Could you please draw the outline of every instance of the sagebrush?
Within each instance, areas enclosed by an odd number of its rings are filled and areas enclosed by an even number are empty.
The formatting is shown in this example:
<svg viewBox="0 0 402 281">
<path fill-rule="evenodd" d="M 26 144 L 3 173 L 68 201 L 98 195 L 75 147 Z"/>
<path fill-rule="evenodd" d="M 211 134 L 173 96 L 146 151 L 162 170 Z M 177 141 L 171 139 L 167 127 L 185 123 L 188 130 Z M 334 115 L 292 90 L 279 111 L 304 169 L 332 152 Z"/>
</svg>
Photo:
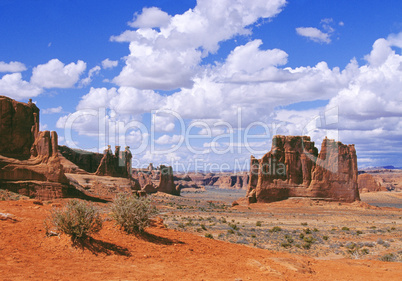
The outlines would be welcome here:
<svg viewBox="0 0 402 281">
<path fill-rule="evenodd" d="M 122 229 L 128 233 L 143 232 L 145 228 L 149 225 L 150 219 L 158 213 L 158 211 L 155 207 L 151 205 L 151 201 L 148 198 L 138 197 L 135 195 L 118 194 L 112 204 L 111 209 L 111 216 Z"/>
<path fill-rule="evenodd" d="M 47 228 L 49 228 L 49 224 L 54 226 L 56 230 L 64 233 L 71 236 L 73 240 L 85 238 L 91 234 L 96 233 L 100 231 L 102 227 L 102 219 L 98 208 L 90 204 L 76 200 L 70 200 L 63 209 L 56 209 L 52 210 L 50 215 L 45 222 Z"/>
</svg>

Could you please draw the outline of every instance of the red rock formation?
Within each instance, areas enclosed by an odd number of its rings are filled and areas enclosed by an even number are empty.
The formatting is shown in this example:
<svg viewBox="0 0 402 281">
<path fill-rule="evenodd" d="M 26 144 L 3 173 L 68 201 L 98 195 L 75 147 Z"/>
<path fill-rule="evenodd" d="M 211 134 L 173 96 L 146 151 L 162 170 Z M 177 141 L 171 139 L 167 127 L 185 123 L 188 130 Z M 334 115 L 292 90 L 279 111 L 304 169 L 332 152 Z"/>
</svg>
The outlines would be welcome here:
<svg viewBox="0 0 402 281">
<path fill-rule="evenodd" d="M 251 157 L 250 180 L 247 195 L 250 203 L 257 202 L 271 202 L 286 199 L 290 197 L 315 197 L 347 202 L 352 202 L 356 200 L 360 200 L 357 185 L 357 162 L 356 153 L 353 145 L 343 145 L 342 143 L 327 139 L 323 140 L 321 151 L 319 155 L 310 137 L 304 136 L 274 136 L 272 143 L 272 149 L 259 160 Z"/>
<path fill-rule="evenodd" d="M 89 173 L 95 173 L 97 170 L 103 157 L 103 154 L 99 153 L 95 153 L 77 149 L 73 149 L 66 146 L 59 146 L 58 149 L 61 155 L 76 165 L 81 169 Z"/>
<path fill-rule="evenodd" d="M 358 175 L 358 183 L 359 191 L 360 193 L 367 192 L 372 192 L 387 191 L 387 189 L 386 187 L 381 185 L 371 174 L 366 173 Z"/>
<path fill-rule="evenodd" d="M 37 134 L 39 130 L 39 110 L 36 105 L 29 101 L 29 103 L 22 103 L 0 95 L 0 155 L 14 158 L 27 159 L 30 157 L 30 150 Z"/>
<path fill-rule="evenodd" d="M 131 166 L 132 154 L 127 146 L 124 152 L 120 152 L 120 146 L 115 146 L 115 153 L 113 154 L 111 150 L 110 146 L 105 150 L 99 166 L 95 174 L 97 175 L 104 176 L 131 178 Z"/>
<path fill-rule="evenodd" d="M 31 196 L 35 196 L 47 199 L 64 196 L 69 189 L 68 182 L 59 159 L 57 149 L 57 133 L 47 131 L 39 132 L 39 110 L 30 100 L 28 104 L 18 102 L 5 97 L 0 97 L 0 179 L 1 187 L 5 188 Z"/>
<path fill-rule="evenodd" d="M 180 195 L 180 189 L 176 187 L 175 183 L 174 182 L 173 171 L 171 166 L 167 166 L 161 165 L 160 168 L 160 181 L 157 190 L 158 191 L 174 195 Z"/>
<path fill-rule="evenodd" d="M 185 186 L 193 187 L 196 186 L 200 187 L 205 186 L 212 186 L 221 188 L 226 189 L 247 189 L 249 181 L 249 175 L 246 173 L 216 173 L 218 174 L 210 173 L 206 174 L 202 173 L 188 173 L 187 178 Z M 177 183 L 183 185 L 183 179 L 176 178 Z"/>
</svg>

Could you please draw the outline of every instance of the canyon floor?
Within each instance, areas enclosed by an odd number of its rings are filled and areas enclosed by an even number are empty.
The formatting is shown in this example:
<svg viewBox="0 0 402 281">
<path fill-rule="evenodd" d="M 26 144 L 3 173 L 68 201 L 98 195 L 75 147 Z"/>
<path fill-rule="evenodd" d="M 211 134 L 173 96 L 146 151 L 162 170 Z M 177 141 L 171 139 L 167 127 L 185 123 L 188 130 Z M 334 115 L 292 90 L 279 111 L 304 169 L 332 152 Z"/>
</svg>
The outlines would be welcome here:
<svg viewBox="0 0 402 281">
<path fill-rule="evenodd" d="M 151 196 L 160 211 L 160 217 L 165 221 L 148 228 L 144 235 L 128 235 L 121 231 L 108 216 L 108 203 L 95 203 L 101 208 L 105 221 L 103 229 L 89 240 L 74 245 L 69 238 L 63 234 L 49 237 L 45 234 L 44 221 L 51 209 L 65 204 L 69 199 L 61 199 L 42 202 L 16 196 L 0 196 L 0 280 L 313 280 L 400 280 L 402 273 L 402 209 L 370 206 L 366 203 L 341 204 L 296 198 L 269 204 L 242 204 L 231 208 L 231 199 L 242 192 L 214 196 L 215 200 L 210 200 L 206 193 L 195 192 L 184 193 L 179 197 L 159 193 Z M 377 193 L 378 198 L 392 194 L 393 200 L 402 200 L 401 193 Z M 373 192 L 369 200 L 376 200 Z"/>
</svg>

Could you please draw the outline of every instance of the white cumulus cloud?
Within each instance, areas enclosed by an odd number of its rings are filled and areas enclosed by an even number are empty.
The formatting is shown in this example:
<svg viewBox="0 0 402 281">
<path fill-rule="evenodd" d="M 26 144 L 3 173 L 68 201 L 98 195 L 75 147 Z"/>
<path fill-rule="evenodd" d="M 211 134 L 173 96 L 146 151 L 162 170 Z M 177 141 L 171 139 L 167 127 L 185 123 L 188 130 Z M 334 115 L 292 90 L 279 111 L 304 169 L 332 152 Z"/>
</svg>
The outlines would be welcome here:
<svg viewBox="0 0 402 281">
<path fill-rule="evenodd" d="M 43 88 L 69 88 L 74 86 L 78 81 L 80 76 L 86 68 L 86 63 L 80 60 L 75 63 L 71 63 L 66 65 L 57 59 L 53 59 L 45 64 L 39 65 L 34 68 L 32 73 L 31 82 L 33 84 Z"/>
<path fill-rule="evenodd" d="M 300 35 L 309 39 L 315 42 L 322 43 L 327 43 L 327 44 L 331 42 L 330 35 L 327 33 L 323 32 L 318 29 L 314 27 L 298 27 L 297 29 L 296 27 L 296 32 Z"/>
<path fill-rule="evenodd" d="M 17 72 L 21 72 L 26 70 L 27 69 L 25 65 L 23 63 L 15 61 L 12 61 L 8 63 L 1 61 L 0 62 L 0 72 L 12 72 L 10 73 Z"/>
<path fill-rule="evenodd" d="M 61 113 L 63 110 L 62 106 L 57 106 L 59 107 L 51 108 L 43 109 L 41 112 L 44 114 L 52 114 Z"/>
<path fill-rule="evenodd" d="M 118 61 L 114 61 L 109 59 L 108 57 L 107 59 L 103 60 L 102 63 L 102 68 L 105 69 L 113 68 L 117 66 L 118 65 Z"/>
<path fill-rule="evenodd" d="M 43 89 L 26 81 L 23 80 L 21 73 L 14 73 L 10 74 L 5 74 L 0 80 L 0 95 L 5 95 L 12 98 L 17 100 L 35 97 L 42 93 Z"/>
<path fill-rule="evenodd" d="M 190 88 L 193 83 L 193 78 L 199 71 L 199 65 L 203 57 L 218 50 L 220 42 L 230 39 L 237 35 L 250 34 L 250 26 L 260 18 L 271 18 L 278 14 L 285 5 L 286 0 L 260 1 L 253 1 L 239 0 L 233 1 L 223 0 L 218 2 L 210 0 L 199 0 L 195 9 L 190 9 L 184 13 L 170 17 L 169 22 L 161 27 L 159 21 L 160 30 L 148 28 L 156 23 L 148 24 L 138 21 L 146 18 L 143 14 L 151 14 L 159 19 L 162 18 L 162 11 L 156 8 L 145 9 L 131 25 L 139 28 L 135 31 L 127 30 L 120 35 L 111 37 L 111 41 L 130 41 L 130 54 L 126 59 L 126 65 L 121 72 L 113 81 L 120 86 L 130 86 L 142 89 L 154 89 L 170 90 L 183 87 Z"/>
<path fill-rule="evenodd" d="M 136 19 L 129 23 L 130 27 L 141 28 L 150 28 L 161 27 L 165 26 L 169 23 L 170 19 L 170 16 L 165 12 L 156 7 L 153 7 L 149 8 L 143 8 L 142 13 L 140 14 L 135 14 L 134 17 Z"/>
</svg>

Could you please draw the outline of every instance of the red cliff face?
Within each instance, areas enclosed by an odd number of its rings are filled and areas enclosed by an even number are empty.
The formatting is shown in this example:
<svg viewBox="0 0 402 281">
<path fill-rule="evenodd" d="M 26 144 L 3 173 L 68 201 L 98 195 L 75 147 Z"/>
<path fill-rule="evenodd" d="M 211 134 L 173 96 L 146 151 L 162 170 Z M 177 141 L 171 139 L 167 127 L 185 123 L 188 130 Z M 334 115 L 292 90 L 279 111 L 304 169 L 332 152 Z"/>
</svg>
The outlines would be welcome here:
<svg viewBox="0 0 402 281">
<path fill-rule="evenodd" d="M 1 187 L 26 195 L 43 199 L 48 199 L 65 196 L 68 189 L 68 181 L 64 174 L 63 169 L 58 156 L 57 145 L 57 132 L 39 131 L 39 109 L 30 101 L 27 103 L 22 103 L 0 95 L 0 183 Z"/>
<path fill-rule="evenodd" d="M 39 110 L 37 106 L 31 102 L 25 103 L 21 103 L 4 96 L 0 96 L 0 154 L 9 157 L 26 159 L 30 157 L 30 150 L 35 140 L 36 136 L 39 131 Z"/>
<path fill-rule="evenodd" d="M 359 192 L 362 193 L 366 192 L 370 192 L 387 191 L 387 189 L 386 187 L 381 185 L 377 180 L 377 179 L 370 174 L 364 173 L 365 174 L 360 174 L 358 177 L 358 182 Z"/>
<path fill-rule="evenodd" d="M 257 202 L 270 202 L 282 200 L 292 197 L 315 197 L 347 202 L 352 202 L 360 199 L 357 186 L 357 162 L 356 153 L 353 145 L 343 145 L 342 143 L 326 139 L 323 141 L 320 155 L 308 136 L 274 136 L 272 143 L 272 149 L 259 160 L 255 159 L 252 155 L 251 160 L 250 180 L 247 195 L 250 203 Z"/>
<path fill-rule="evenodd" d="M 161 165 L 160 168 L 160 181 L 157 190 L 158 191 L 174 195 L 180 195 L 180 189 L 175 186 L 174 180 L 173 171 L 171 166 L 167 166 Z"/>
<path fill-rule="evenodd" d="M 109 145 L 109 148 L 105 150 L 102 158 L 95 174 L 97 175 L 104 176 L 131 178 L 131 171 L 132 155 L 130 151 L 128 145 L 124 151 L 120 151 L 120 146 L 115 146 L 115 153 L 113 154 Z"/>
</svg>

